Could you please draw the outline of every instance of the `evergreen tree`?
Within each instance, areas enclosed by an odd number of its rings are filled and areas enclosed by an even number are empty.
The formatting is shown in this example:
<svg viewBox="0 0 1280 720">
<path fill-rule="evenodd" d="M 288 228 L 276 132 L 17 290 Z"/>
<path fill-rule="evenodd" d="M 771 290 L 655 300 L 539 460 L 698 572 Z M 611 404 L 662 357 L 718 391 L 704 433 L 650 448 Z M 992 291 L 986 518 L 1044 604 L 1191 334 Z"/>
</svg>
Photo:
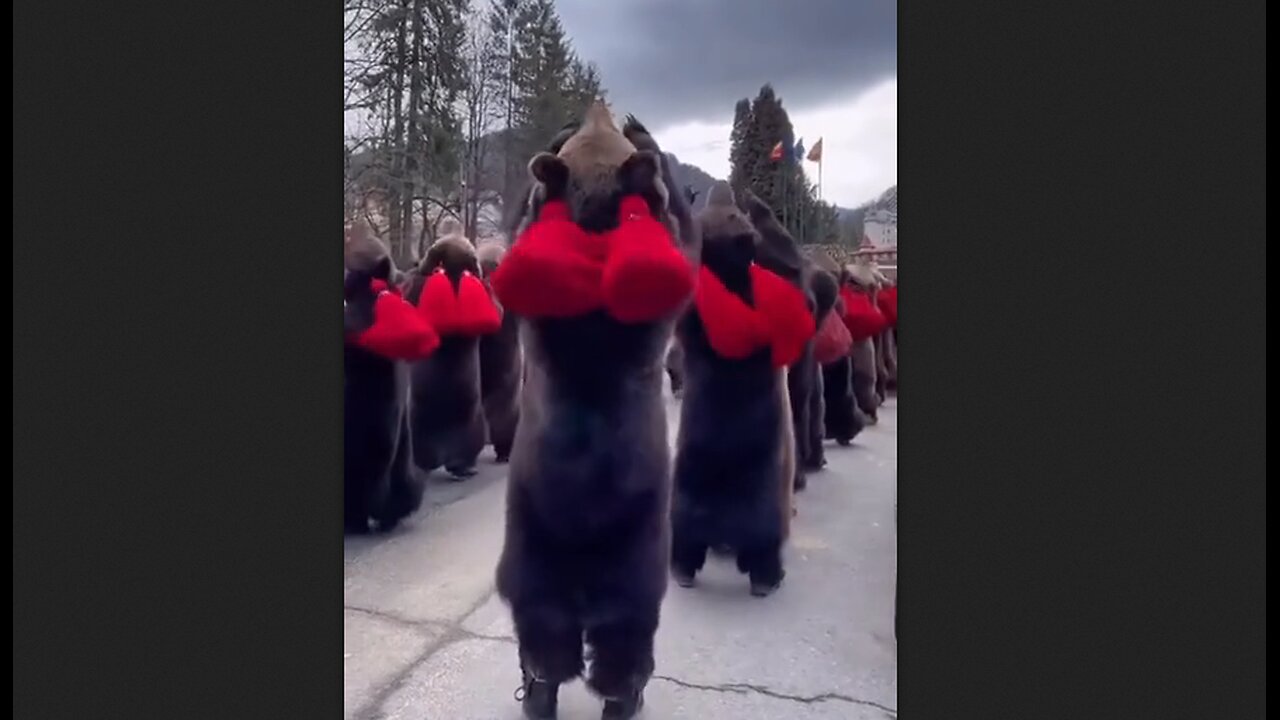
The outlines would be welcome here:
<svg viewBox="0 0 1280 720">
<path fill-rule="evenodd" d="M 513 3 L 508 0 L 510 21 L 514 28 L 510 53 L 511 81 L 511 127 L 508 146 L 512 172 L 507 178 L 504 199 L 508 205 L 517 201 L 516 194 L 524 185 L 524 164 L 545 146 L 549 139 L 569 122 L 580 118 L 593 100 L 603 96 L 599 74 L 594 66 L 582 62 L 573 51 L 554 6 L 553 0 L 523 0 Z"/>
<path fill-rule="evenodd" d="M 551 0 L 487 0 L 481 16 L 471 12 L 472 0 L 344 0 L 344 111 L 358 111 L 366 127 L 345 138 L 344 202 L 348 214 L 365 214 L 388 243 L 398 265 L 408 265 L 440 214 L 461 214 L 473 233 L 483 204 L 500 203 L 505 211 L 524 186 L 527 161 L 569 121 L 581 117 L 589 103 L 604 94 L 598 70 L 575 55 Z"/>
<path fill-rule="evenodd" d="M 736 102 L 733 125 L 730 141 L 730 161 L 731 169 L 729 181 L 737 194 L 741 195 L 744 188 L 748 186 L 749 135 L 752 121 L 750 100 L 743 98 Z"/>
<path fill-rule="evenodd" d="M 583 63 L 575 56 L 571 62 L 566 95 L 566 112 L 569 118 L 581 118 L 594 100 L 605 96 L 597 68 L 591 63 Z"/>
<path fill-rule="evenodd" d="M 837 233 L 837 221 L 834 207 L 817 199 L 815 187 L 803 171 L 802 158 L 795 156 L 795 135 L 789 116 L 770 84 L 765 84 L 750 105 L 745 99 L 736 104 L 734 126 L 731 137 L 731 183 L 739 190 L 748 188 L 772 207 L 780 222 L 800 243 L 826 242 Z M 771 154 L 780 142 L 782 146 L 782 157 L 774 160 Z"/>
</svg>

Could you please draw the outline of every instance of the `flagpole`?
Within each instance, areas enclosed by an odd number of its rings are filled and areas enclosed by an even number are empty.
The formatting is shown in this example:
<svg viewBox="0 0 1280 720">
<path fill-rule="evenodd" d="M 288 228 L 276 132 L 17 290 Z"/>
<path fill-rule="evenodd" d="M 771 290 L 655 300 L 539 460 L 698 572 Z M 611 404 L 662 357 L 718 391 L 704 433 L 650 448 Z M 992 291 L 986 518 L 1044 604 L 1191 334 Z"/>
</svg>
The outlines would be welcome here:
<svg viewBox="0 0 1280 720">
<path fill-rule="evenodd" d="M 781 186 L 782 206 L 782 219 L 784 227 L 787 227 L 788 211 L 788 190 L 787 173 L 785 165 L 785 161 L 783 159 L 781 173 L 782 188 Z"/>
</svg>

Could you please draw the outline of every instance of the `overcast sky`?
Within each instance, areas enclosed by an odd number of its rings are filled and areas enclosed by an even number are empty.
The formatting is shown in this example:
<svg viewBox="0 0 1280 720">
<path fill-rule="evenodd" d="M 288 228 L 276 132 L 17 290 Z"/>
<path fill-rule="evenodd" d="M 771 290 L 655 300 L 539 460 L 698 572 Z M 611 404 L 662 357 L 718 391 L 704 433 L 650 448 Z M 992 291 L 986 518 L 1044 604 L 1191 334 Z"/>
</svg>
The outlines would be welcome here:
<svg viewBox="0 0 1280 720">
<path fill-rule="evenodd" d="M 598 66 L 612 106 L 619 116 L 632 113 L 653 130 L 664 149 L 720 178 L 728 175 L 728 141 L 735 101 L 754 97 L 763 83 L 771 82 L 787 109 L 798 137 L 809 147 L 824 137 L 823 192 L 825 199 L 850 208 L 872 199 L 897 182 L 896 2 L 892 0 L 806 0 L 787 4 L 779 0 L 556 0 L 560 16 L 580 56 Z M 817 165 L 804 163 L 816 182 Z"/>
<path fill-rule="evenodd" d="M 781 0 L 557 0 L 557 9 L 579 55 L 598 66 L 615 114 L 633 113 L 652 129 L 665 150 L 719 178 L 728 177 L 728 143 L 735 101 L 754 97 L 765 82 L 771 82 L 789 112 L 797 136 L 809 147 L 824 137 L 823 198 L 853 208 L 897 184 L 897 10 L 895 0 L 806 0 L 788 3 Z M 344 117 L 349 132 L 360 123 L 355 112 Z M 817 165 L 805 162 L 806 170 L 817 182 Z"/>
</svg>

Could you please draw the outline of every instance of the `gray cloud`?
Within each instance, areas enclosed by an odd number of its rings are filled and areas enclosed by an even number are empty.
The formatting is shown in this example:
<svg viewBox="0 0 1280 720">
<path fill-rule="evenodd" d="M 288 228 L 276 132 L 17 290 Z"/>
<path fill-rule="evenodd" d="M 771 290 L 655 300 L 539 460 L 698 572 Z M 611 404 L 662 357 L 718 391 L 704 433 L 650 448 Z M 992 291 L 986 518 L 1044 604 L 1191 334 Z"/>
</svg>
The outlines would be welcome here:
<svg viewBox="0 0 1280 720">
<path fill-rule="evenodd" d="M 737 99 L 754 96 L 764 82 L 771 82 L 789 109 L 800 109 L 847 97 L 897 72 L 897 5 L 895 0 L 808 0 L 789 4 L 778 0 L 559 0 L 556 7 L 579 55 L 598 65 L 615 111 L 633 113 L 653 127 L 688 121 L 726 121 Z"/>
</svg>

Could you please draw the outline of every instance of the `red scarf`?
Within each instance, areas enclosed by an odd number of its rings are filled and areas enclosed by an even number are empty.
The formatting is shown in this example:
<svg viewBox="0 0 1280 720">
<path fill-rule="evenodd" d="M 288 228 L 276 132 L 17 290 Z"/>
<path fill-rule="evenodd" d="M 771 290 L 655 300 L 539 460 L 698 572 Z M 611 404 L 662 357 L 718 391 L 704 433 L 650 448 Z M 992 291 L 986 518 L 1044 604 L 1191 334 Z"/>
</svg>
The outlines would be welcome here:
<svg viewBox="0 0 1280 720">
<path fill-rule="evenodd" d="M 872 302 L 869 296 L 861 292 L 857 292 L 846 286 L 840 289 L 840 294 L 845 303 L 844 323 L 849 331 L 854 343 L 874 336 L 885 329 L 888 323 L 884 315 Z"/>
<path fill-rule="evenodd" d="M 816 334 L 814 348 L 815 357 L 819 364 L 825 365 L 836 361 L 848 354 L 852 346 L 852 337 L 839 312 L 834 309 L 828 313 Z"/>
<path fill-rule="evenodd" d="M 672 314 L 687 300 L 695 284 L 691 265 L 676 248 L 665 226 L 650 215 L 646 202 L 639 195 L 624 196 L 619 207 L 620 222 L 617 228 L 604 234 L 589 234 L 571 221 L 567 203 L 557 200 L 544 204 L 536 221 L 522 234 L 493 275 L 491 285 L 497 298 L 511 311 L 528 318 L 568 318 L 603 309 L 622 323 L 652 322 Z"/>
<path fill-rule="evenodd" d="M 730 359 L 743 359 L 765 347 L 770 347 L 773 365 L 780 368 L 792 364 L 802 355 L 806 344 L 815 331 L 815 324 L 802 293 L 783 278 L 753 263 L 749 270 L 754 307 L 726 288 L 716 275 L 704 266 L 701 270 L 694 302 L 712 349 L 721 356 Z"/>
<path fill-rule="evenodd" d="M 890 326 L 896 327 L 897 323 L 897 285 L 884 288 L 877 295 L 877 305 L 886 318 Z"/>
<path fill-rule="evenodd" d="M 427 320 L 400 296 L 399 291 L 388 286 L 383 280 L 373 280 L 370 287 L 376 295 L 374 307 L 374 322 L 368 329 L 347 338 L 355 345 L 380 356 L 395 360 L 413 360 L 427 357 L 439 346 L 440 338 Z"/>
<path fill-rule="evenodd" d="M 468 271 L 463 272 L 456 292 L 443 269 L 437 268 L 424 283 L 418 302 L 418 310 L 434 327 L 440 335 L 480 336 L 497 332 L 501 326 L 500 314 L 483 283 Z"/>
</svg>

